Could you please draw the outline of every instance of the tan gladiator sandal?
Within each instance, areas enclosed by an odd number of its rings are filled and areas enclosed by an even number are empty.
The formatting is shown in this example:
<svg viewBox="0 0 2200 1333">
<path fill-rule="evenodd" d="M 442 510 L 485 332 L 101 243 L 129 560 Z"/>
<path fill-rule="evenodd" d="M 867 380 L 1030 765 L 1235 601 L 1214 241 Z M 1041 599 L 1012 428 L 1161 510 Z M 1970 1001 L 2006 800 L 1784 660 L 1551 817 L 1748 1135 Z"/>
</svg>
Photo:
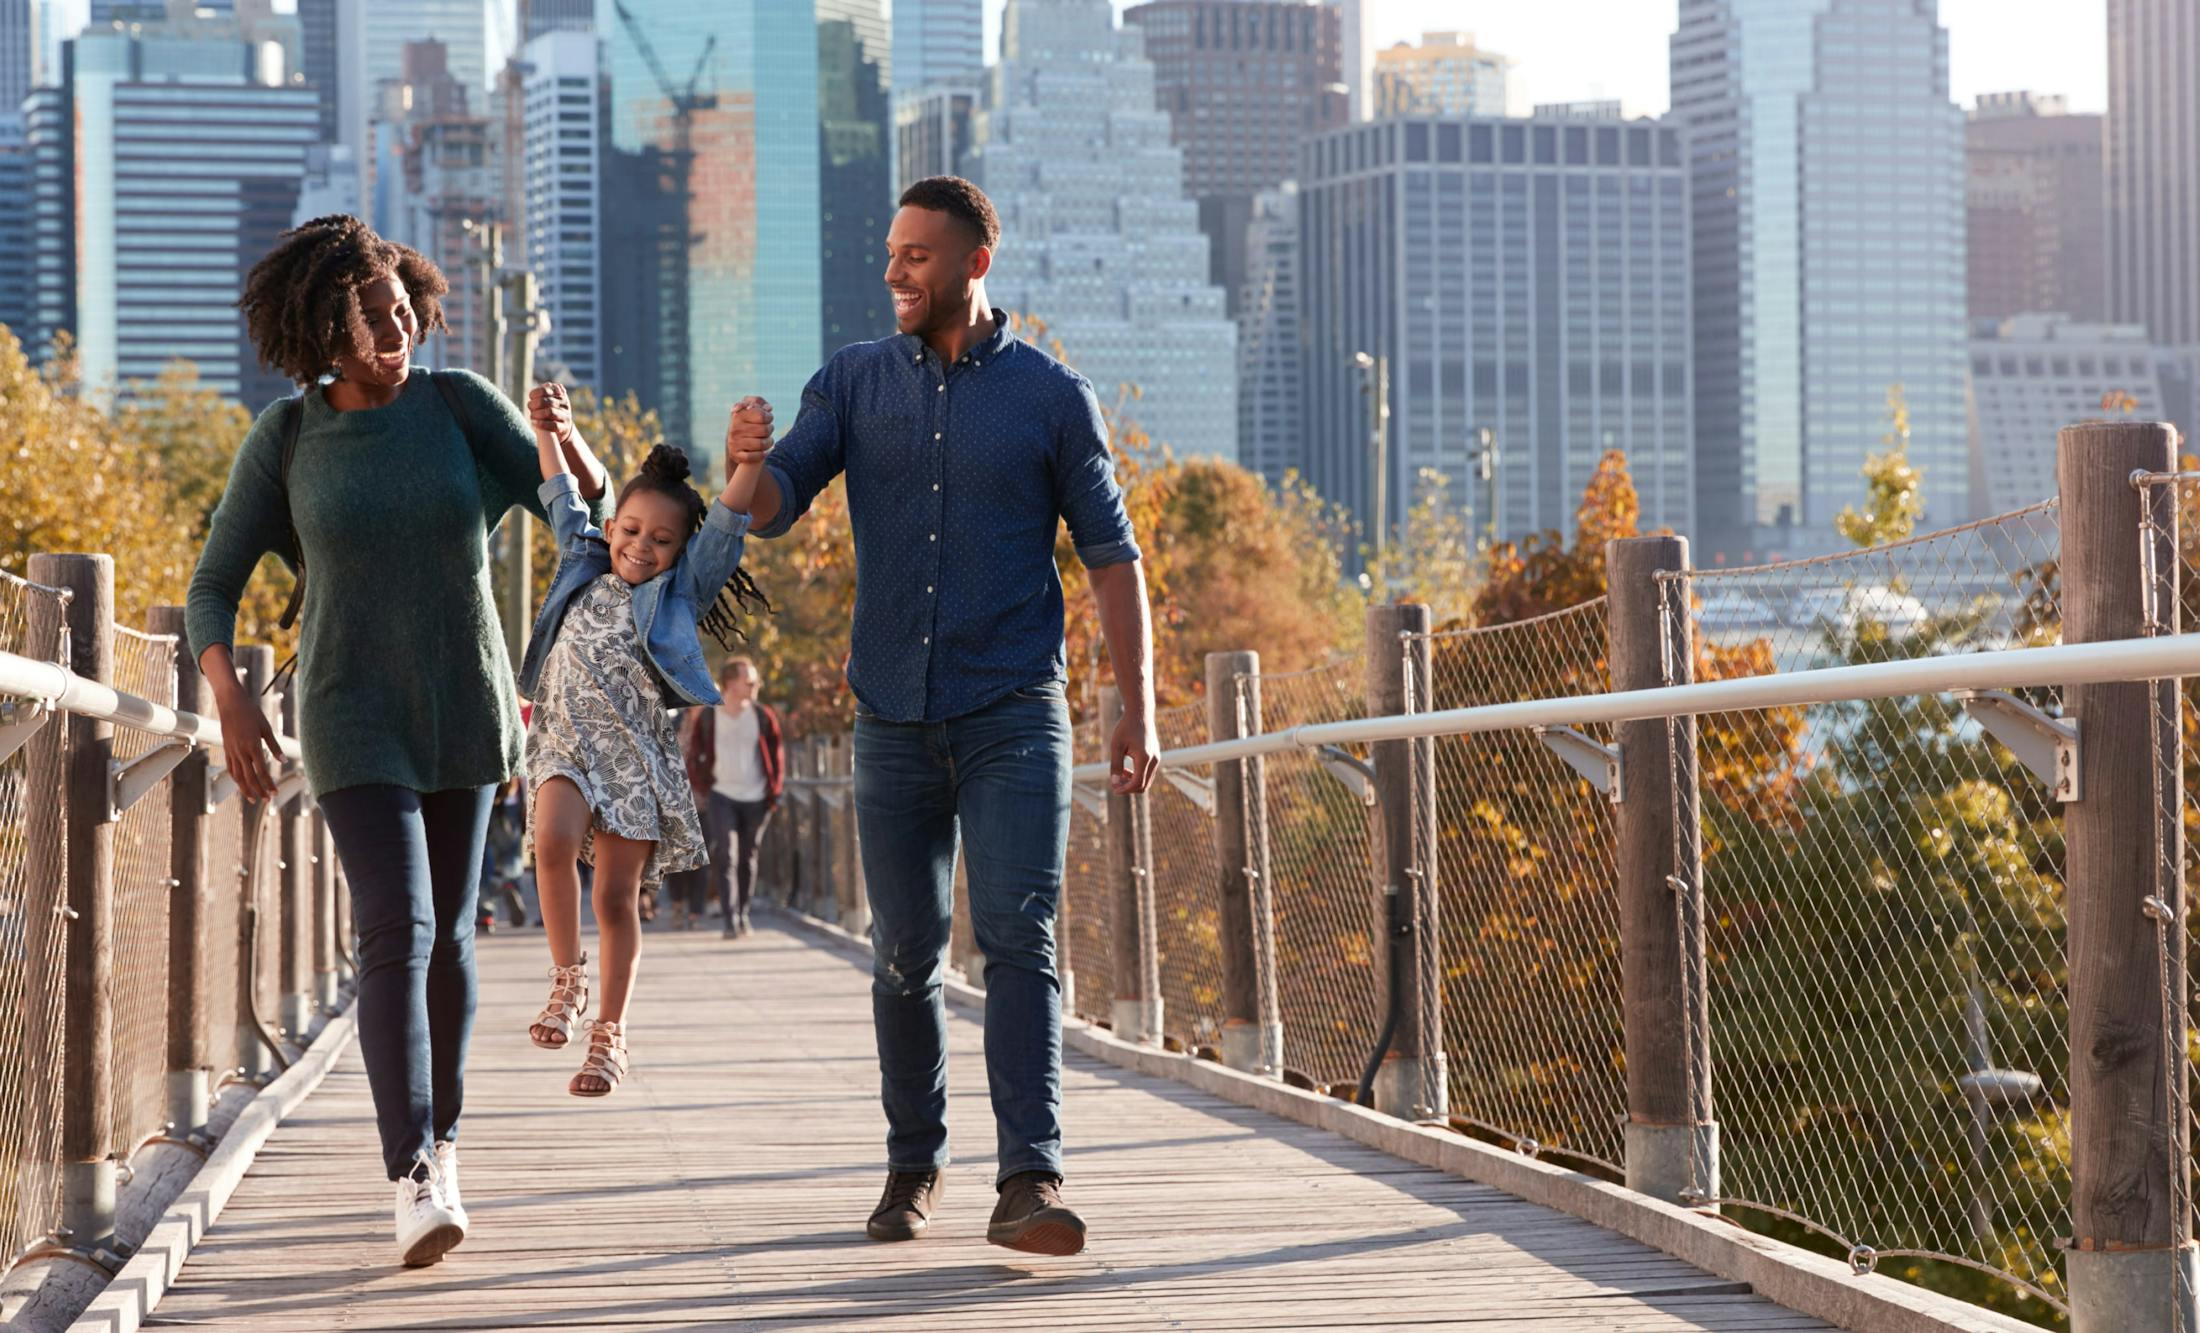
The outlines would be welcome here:
<svg viewBox="0 0 2200 1333">
<path fill-rule="evenodd" d="M 621 1023 L 598 1019 L 589 1021 L 589 1053 L 583 1065 L 569 1084 L 569 1093 L 581 1097 L 605 1097 L 614 1091 L 628 1071 L 628 1055 Z M 582 1080 L 594 1078 L 601 1086 L 585 1086 Z"/>
<path fill-rule="evenodd" d="M 583 953 L 577 963 L 568 967 L 552 966 L 549 973 L 552 986 L 549 1000 L 530 1028 L 530 1037 L 534 1044 L 544 1049 L 559 1050 L 568 1045 L 576 1023 L 586 1011 L 588 1003 L 587 955 Z"/>
</svg>

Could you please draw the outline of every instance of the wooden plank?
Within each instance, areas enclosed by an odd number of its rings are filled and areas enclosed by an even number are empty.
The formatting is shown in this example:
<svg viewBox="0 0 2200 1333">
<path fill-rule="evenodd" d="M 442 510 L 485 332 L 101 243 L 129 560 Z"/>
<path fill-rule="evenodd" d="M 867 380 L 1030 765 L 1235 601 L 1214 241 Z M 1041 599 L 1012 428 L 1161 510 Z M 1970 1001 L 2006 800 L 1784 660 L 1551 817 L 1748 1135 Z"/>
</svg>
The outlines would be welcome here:
<svg viewBox="0 0 2200 1333">
<path fill-rule="evenodd" d="M 353 1052 L 277 1135 L 153 1317 L 152 1327 L 408 1329 L 624 1328 L 847 1329 L 1037 1329 L 1518 1328 L 1530 1333 L 1802 1330 L 1827 1328 L 1653 1250 L 1503 1194 L 1190 1089 L 1072 1055 L 1063 1071 L 1071 1196 L 1092 1222 L 1093 1246 L 1073 1259 L 1021 1256 L 983 1243 L 992 1197 L 993 1135 L 978 1025 L 951 1013 L 950 1133 L 968 1156 L 952 1165 L 933 1236 L 912 1245 L 872 1245 L 860 1231 L 882 1180 L 883 1128 L 865 974 L 785 934 L 767 930 L 731 944 L 704 933 L 651 935 L 633 1027 L 634 1075 L 613 1099 L 583 1103 L 562 1091 L 577 1058 L 535 1050 L 524 1029 L 540 1002 L 540 937 L 502 934 L 479 941 L 482 993 L 461 1142 L 472 1238 L 436 1268 L 396 1268 L 365 1080 Z"/>
</svg>

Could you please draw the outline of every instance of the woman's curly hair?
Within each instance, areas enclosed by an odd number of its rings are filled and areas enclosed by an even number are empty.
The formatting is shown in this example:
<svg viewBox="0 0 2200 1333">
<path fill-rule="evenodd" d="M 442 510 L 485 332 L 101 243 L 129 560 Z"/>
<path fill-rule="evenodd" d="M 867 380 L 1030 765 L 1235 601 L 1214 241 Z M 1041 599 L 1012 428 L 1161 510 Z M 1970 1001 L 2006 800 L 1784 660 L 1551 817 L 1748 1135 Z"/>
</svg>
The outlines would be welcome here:
<svg viewBox="0 0 2200 1333">
<path fill-rule="evenodd" d="M 701 528 L 707 513 L 707 503 L 689 482 L 691 470 L 687 454 L 675 445 L 659 444 L 644 459 L 640 471 L 619 489 L 615 505 L 622 506 L 635 492 L 649 490 L 678 499 L 687 513 L 689 537 Z M 737 565 L 701 620 L 698 628 L 712 636 L 728 652 L 748 638 L 737 617 L 745 615 L 769 614 L 774 608 L 746 569 Z"/>
<path fill-rule="evenodd" d="M 262 363 L 280 371 L 297 384 L 309 385 L 334 368 L 339 354 L 370 359 L 372 340 L 361 310 L 358 289 L 393 274 L 407 291 L 421 337 L 447 327 L 439 300 L 450 288 L 440 269 L 421 253 L 382 238 L 356 216 L 330 215 L 312 219 L 281 235 L 272 249 L 252 268 L 237 304 Z"/>
</svg>

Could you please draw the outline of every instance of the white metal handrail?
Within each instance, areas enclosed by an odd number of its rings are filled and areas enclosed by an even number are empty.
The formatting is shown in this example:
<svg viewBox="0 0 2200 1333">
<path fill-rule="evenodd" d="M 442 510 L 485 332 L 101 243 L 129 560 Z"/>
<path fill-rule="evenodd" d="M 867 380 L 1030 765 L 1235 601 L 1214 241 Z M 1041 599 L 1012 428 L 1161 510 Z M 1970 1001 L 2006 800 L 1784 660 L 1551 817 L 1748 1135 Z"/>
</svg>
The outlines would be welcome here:
<svg viewBox="0 0 2200 1333">
<path fill-rule="evenodd" d="M 0 697 L 22 698 L 55 709 L 218 751 L 224 747 L 218 720 L 175 709 L 79 676 L 65 666 L 0 651 Z M 295 737 L 277 737 L 283 754 L 293 760 L 303 756 Z"/>
<path fill-rule="evenodd" d="M 1416 714 L 1303 724 L 1280 731 L 1163 752 L 1162 765 L 1181 768 L 1332 746 L 1599 723 L 1615 723 L 1920 695 L 2145 681 L 2200 675 L 2200 632 L 2149 638 L 1977 652 L 1811 670 L 1649 689 L 1494 704 Z M 1074 781 L 1089 782 L 1106 779 L 1106 763 L 1088 763 L 1073 769 Z"/>
</svg>

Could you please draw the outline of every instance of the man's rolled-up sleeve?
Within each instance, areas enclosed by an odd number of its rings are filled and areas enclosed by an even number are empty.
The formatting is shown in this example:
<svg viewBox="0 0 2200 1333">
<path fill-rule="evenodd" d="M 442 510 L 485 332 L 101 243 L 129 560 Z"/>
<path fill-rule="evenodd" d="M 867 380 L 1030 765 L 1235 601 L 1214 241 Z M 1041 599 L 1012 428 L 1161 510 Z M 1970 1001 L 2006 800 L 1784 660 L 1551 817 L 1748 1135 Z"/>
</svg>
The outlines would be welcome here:
<svg viewBox="0 0 2200 1333">
<path fill-rule="evenodd" d="M 1076 399 L 1069 405 L 1058 428 L 1055 483 L 1057 508 L 1068 526 L 1079 561 L 1090 570 L 1139 560 L 1142 555 L 1127 515 L 1099 402 L 1090 382 L 1079 376 Z"/>
<path fill-rule="evenodd" d="M 804 389 L 795 423 L 769 453 L 765 466 L 777 485 L 781 505 L 770 523 L 754 529 L 751 535 L 764 539 L 783 535 L 805 514 L 817 495 L 844 469 L 845 454 L 832 361 L 813 375 Z"/>
</svg>

